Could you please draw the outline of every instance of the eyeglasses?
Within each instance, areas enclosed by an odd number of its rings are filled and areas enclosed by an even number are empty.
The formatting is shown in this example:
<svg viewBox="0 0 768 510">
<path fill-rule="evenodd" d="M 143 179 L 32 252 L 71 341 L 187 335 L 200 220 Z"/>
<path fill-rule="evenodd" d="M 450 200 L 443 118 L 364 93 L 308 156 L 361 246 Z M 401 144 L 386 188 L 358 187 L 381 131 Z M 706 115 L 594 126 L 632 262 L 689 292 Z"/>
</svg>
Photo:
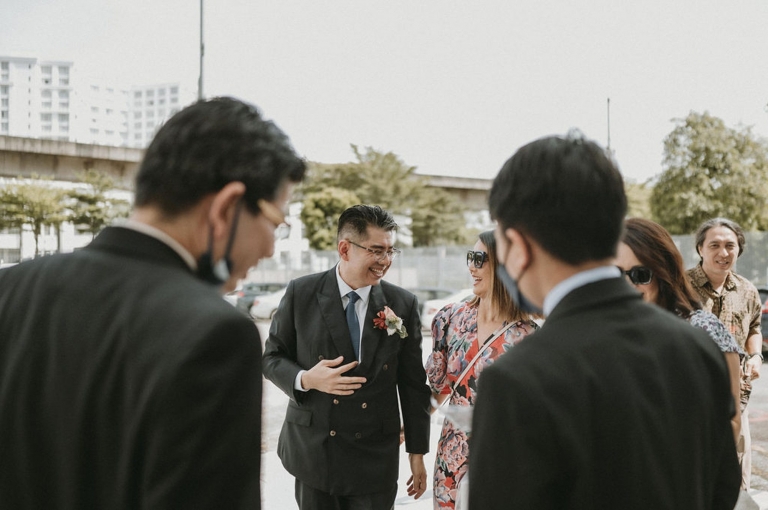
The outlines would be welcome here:
<svg viewBox="0 0 768 510">
<path fill-rule="evenodd" d="M 636 285 L 645 285 L 650 284 L 653 276 L 652 270 L 646 267 L 642 266 L 635 266 L 630 269 L 625 271 L 619 267 L 623 274 L 627 276 L 632 283 Z"/>
<path fill-rule="evenodd" d="M 471 250 L 467 252 L 467 266 L 474 265 L 474 267 L 478 269 L 482 268 L 485 262 L 489 260 L 487 253 L 482 251 L 471 251 Z"/>
<path fill-rule="evenodd" d="M 382 250 L 374 249 L 369 248 L 356 243 L 348 239 L 347 240 L 349 243 L 357 247 L 365 250 L 372 254 L 376 262 L 381 262 L 387 257 L 390 261 L 394 261 L 397 256 L 401 253 L 401 250 L 394 248 L 386 251 Z"/>
<path fill-rule="evenodd" d="M 271 203 L 263 199 L 257 200 L 257 205 L 264 216 L 269 221 L 275 226 L 274 236 L 276 240 L 286 239 L 290 233 L 290 225 L 286 220 L 286 215 L 277 207 Z"/>
</svg>

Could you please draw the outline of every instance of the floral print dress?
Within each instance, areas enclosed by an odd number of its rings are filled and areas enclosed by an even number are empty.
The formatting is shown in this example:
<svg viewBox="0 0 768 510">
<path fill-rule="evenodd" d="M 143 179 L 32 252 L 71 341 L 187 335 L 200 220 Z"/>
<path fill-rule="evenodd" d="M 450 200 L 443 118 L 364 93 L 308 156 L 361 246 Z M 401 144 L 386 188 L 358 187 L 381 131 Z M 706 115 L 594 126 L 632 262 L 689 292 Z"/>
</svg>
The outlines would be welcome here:
<svg viewBox="0 0 768 510">
<path fill-rule="evenodd" d="M 434 393 L 450 395 L 456 385 L 456 390 L 451 398 L 450 405 L 470 406 L 474 404 L 478 378 L 482 370 L 537 328 L 534 322 L 517 322 L 491 343 L 477 360 L 462 381 L 456 381 L 477 353 L 484 339 L 477 341 L 477 309 L 466 302 L 447 305 L 437 313 L 432 323 L 433 351 L 425 364 L 430 386 Z M 436 452 L 434 483 L 434 509 L 454 509 L 458 495 L 458 485 L 467 472 L 468 464 L 468 439 L 466 433 L 445 419 Z"/>
</svg>

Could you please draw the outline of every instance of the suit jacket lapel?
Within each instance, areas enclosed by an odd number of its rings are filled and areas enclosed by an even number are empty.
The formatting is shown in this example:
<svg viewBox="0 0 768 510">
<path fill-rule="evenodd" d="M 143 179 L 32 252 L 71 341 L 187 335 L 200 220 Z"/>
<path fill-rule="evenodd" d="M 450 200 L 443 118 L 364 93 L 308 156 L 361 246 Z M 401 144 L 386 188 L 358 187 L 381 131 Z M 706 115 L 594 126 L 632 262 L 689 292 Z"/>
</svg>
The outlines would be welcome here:
<svg viewBox="0 0 768 510">
<path fill-rule="evenodd" d="M 362 356 L 361 371 L 364 372 L 371 367 L 380 343 L 386 336 L 386 332 L 376 328 L 375 329 L 373 320 L 379 312 L 383 310 L 387 303 L 386 299 L 380 285 L 374 285 L 371 289 L 368 306 L 365 317 L 364 322 L 362 338 Z"/>
<path fill-rule="evenodd" d="M 327 272 L 317 297 L 321 315 L 325 323 L 326 327 L 337 350 L 344 358 L 344 363 L 348 363 L 356 359 L 353 350 L 350 336 L 336 278 L 336 267 Z"/>
</svg>

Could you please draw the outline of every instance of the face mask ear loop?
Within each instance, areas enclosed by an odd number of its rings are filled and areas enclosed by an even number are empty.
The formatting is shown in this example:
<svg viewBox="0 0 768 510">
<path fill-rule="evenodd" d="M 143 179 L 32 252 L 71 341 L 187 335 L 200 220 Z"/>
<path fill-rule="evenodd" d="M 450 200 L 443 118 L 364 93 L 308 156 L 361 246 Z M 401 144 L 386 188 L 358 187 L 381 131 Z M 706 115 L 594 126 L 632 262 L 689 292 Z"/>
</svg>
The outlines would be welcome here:
<svg viewBox="0 0 768 510">
<path fill-rule="evenodd" d="M 235 214 L 232 225 L 232 229 L 229 237 L 225 252 L 224 259 L 229 260 L 229 256 L 234 243 L 235 236 L 237 229 L 238 224 L 244 201 L 241 198 L 236 205 Z M 212 230 L 211 235 L 212 237 Z"/>
</svg>

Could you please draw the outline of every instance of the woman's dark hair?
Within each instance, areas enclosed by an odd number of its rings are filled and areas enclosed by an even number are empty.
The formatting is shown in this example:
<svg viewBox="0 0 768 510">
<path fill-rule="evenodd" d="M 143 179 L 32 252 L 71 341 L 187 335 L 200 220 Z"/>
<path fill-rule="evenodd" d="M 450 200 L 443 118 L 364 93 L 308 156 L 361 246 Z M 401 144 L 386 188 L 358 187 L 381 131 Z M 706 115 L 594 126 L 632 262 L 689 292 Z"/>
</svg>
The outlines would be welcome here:
<svg viewBox="0 0 768 510">
<path fill-rule="evenodd" d="M 516 322 L 522 320 L 531 320 L 531 316 L 520 311 L 513 302 L 500 279 L 496 277 L 496 269 L 498 265 L 498 260 L 496 256 L 496 243 L 493 231 L 486 231 L 479 234 L 479 241 L 485 245 L 488 257 L 486 264 L 489 264 L 491 277 L 491 308 L 494 314 L 505 319 L 510 322 Z M 469 306 L 476 307 L 480 304 L 480 296 L 475 296 L 469 302 Z"/>
<path fill-rule="evenodd" d="M 651 270 L 658 286 L 657 305 L 684 318 L 695 310 L 702 308 L 697 294 L 687 280 L 682 256 L 670 235 L 661 225 L 649 220 L 638 218 L 631 218 L 625 221 L 624 235 L 622 241 L 629 247 L 640 262 Z"/>
</svg>

